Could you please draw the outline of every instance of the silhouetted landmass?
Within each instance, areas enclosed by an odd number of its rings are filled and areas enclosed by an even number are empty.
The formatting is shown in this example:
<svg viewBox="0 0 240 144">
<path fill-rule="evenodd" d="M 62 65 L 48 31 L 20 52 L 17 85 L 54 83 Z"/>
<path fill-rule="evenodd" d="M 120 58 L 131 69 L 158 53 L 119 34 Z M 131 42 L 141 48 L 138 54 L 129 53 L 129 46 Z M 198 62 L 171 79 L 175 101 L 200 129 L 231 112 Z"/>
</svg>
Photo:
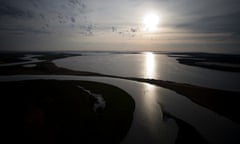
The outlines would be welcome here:
<svg viewBox="0 0 240 144">
<path fill-rule="evenodd" d="M 230 119 L 240 124 L 240 118 L 238 114 L 240 111 L 240 106 L 238 102 L 240 101 L 240 92 L 236 92 L 209 88 L 191 85 L 187 84 L 161 80 L 140 78 L 126 77 L 116 76 L 103 74 L 91 72 L 79 71 L 71 70 L 57 67 L 55 64 L 50 61 L 44 61 L 46 62 L 37 63 L 35 67 L 22 67 L 22 65 L 2 67 L 1 66 L 0 75 L 17 75 L 21 74 L 26 75 L 26 74 L 33 75 L 64 75 L 87 76 L 94 76 L 114 78 L 130 80 L 149 83 L 172 90 L 181 95 L 185 96 L 194 102 L 213 111 Z M 60 53 L 56 58 L 61 58 Z"/>
<path fill-rule="evenodd" d="M 45 62 L 37 63 L 35 67 L 24 67 L 22 66 L 26 64 L 21 65 L 11 66 L 1 67 L 0 74 L 1 75 L 9 75 L 22 74 L 39 75 L 79 75 L 88 76 L 97 75 L 97 73 L 89 72 L 85 72 L 70 70 L 63 68 L 58 67 L 53 63 L 49 61 L 47 61 Z"/>
<path fill-rule="evenodd" d="M 175 57 L 176 59 L 179 63 L 187 65 L 200 67 L 205 68 L 216 70 L 226 71 L 233 72 L 240 72 L 240 55 L 228 54 L 220 54 L 202 53 L 168 53 L 168 56 L 171 57 Z"/>
<path fill-rule="evenodd" d="M 163 120 L 166 121 L 169 119 L 171 119 L 175 120 L 175 121 L 178 126 L 178 134 L 176 139 L 175 144 L 206 144 L 208 143 L 198 132 L 194 127 L 182 120 L 178 118 L 163 110 Z"/>
<path fill-rule="evenodd" d="M 33 80 L 29 81 L 7 82 L 0 82 L 1 93 L 6 95 L 10 101 L 4 101 L 8 108 L 17 107 L 12 102 L 15 100 L 20 100 L 17 109 L 20 109 L 20 113 L 24 113 L 19 117 L 14 121 L 24 120 L 24 139 L 23 143 L 81 143 L 98 143 L 102 144 L 109 143 L 119 143 L 127 133 L 131 125 L 135 106 L 135 102 L 130 95 L 118 88 L 110 85 L 95 82 L 77 81 L 38 80 Z M 80 86 L 94 93 L 102 95 L 102 96 L 106 102 L 106 106 L 103 110 L 94 112 L 93 107 L 96 100 L 93 96 L 77 86 Z M 12 116 L 15 113 L 11 113 Z"/>
<path fill-rule="evenodd" d="M 22 53 L 0 53 L 0 64 L 10 63 L 19 62 L 23 62 L 28 60 L 24 60 L 20 58 L 24 56 Z"/>
<path fill-rule="evenodd" d="M 31 55 L 37 55 L 37 58 L 40 60 L 51 61 L 56 59 L 63 58 L 71 56 L 79 56 L 82 54 L 76 54 L 60 52 L 0 52 L 0 64 L 10 63 L 21 62 L 25 62 L 29 60 L 27 60 L 21 59 L 25 56 L 30 54 Z"/>
</svg>

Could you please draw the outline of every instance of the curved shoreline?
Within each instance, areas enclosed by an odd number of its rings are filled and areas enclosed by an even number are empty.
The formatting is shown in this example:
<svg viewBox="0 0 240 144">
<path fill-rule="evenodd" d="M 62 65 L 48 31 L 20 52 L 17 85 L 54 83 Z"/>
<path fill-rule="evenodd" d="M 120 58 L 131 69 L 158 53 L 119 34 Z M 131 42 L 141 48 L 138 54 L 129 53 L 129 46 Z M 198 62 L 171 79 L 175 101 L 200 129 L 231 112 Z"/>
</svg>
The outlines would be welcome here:
<svg viewBox="0 0 240 144">
<path fill-rule="evenodd" d="M 207 53 L 203 53 L 179 52 L 174 52 L 166 54 L 170 57 L 174 57 L 178 63 L 191 66 L 204 68 L 209 69 L 222 71 L 239 73 L 240 71 L 240 55 L 238 54 L 219 54 Z"/>
<path fill-rule="evenodd" d="M 80 71 L 76 71 L 58 67 L 50 61 L 45 61 L 47 62 L 37 63 L 37 67 L 30 68 L 18 66 L 5 67 L 1 68 L 0 75 L 4 76 L 13 75 L 31 74 L 32 75 L 62 75 L 85 76 L 92 76 L 105 77 L 121 79 L 130 80 L 148 83 L 172 90 L 179 94 L 185 96 L 194 102 L 213 111 L 230 119 L 240 124 L 240 119 L 238 115 L 240 107 L 238 103 L 240 100 L 240 92 L 236 92 L 223 90 L 214 89 L 203 87 L 192 85 L 181 83 L 175 83 L 177 82 L 159 80 L 151 79 L 138 78 L 128 77 L 116 76 L 97 73 L 91 72 Z"/>
<path fill-rule="evenodd" d="M 127 93 L 118 87 L 107 84 L 96 82 L 83 81 L 65 80 L 22 80 L 24 81 L 12 82 L 0 82 L 2 92 L 8 93 L 7 99 L 17 99 L 24 102 L 14 106 L 11 101 L 6 101 L 7 106 L 22 108 L 20 112 L 24 114 L 24 138 L 25 142 L 36 143 L 36 142 L 45 143 L 72 143 L 70 142 L 79 143 L 119 143 L 125 137 L 131 126 L 135 105 L 134 99 Z M 85 87 L 95 93 L 100 93 L 106 102 L 106 108 L 94 112 L 93 107 L 96 100 L 93 96 L 77 86 Z"/>
</svg>

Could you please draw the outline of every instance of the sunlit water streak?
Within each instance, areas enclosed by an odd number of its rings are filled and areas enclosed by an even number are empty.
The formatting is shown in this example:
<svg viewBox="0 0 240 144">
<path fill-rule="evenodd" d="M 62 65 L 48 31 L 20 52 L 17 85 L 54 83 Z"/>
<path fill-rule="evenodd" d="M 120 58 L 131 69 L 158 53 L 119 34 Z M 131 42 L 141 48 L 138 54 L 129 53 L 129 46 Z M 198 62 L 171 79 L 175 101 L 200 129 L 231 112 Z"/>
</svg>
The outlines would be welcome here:
<svg viewBox="0 0 240 144">
<path fill-rule="evenodd" d="M 136 143 L 141 144 L 149 143 L 153 144 L 158 143 L 174 144 L 177 136 L 178 126 L 175 122 L 175 120 L 170 118 L 169 120 L 163 122 L 163 109 L 167 112 L 180 119 L 192 126 L 210 143 L 240 143 L 240 139 L 237 135 L 240 131 L 240 125 L 235 123 L 230 120 L 194 103 L 185 97 L 175 93 L 175 92 L 149 84 L 118 79 L 110 78 L 91 77 L 71 76 L 35 76 L 28 75 L 26 76 L 14 76 L 0 77 L 0 81 L 12 81 L 31 79 L 47 79 L 70 80 L 84 80 L 102 82 L 115 85 L 128 92 L 134 99 L 136 104 L 133 122 L 128 134 L 122 142 L 124 144 Z M 207 84 L 208 80 L 214 81 L 213 85 L 218 83 L 218 77 L 220 80 L 225 79 L 230 81 L 240 77 L 236 74 L 230 75 L 226 75 L 230 73 L 207 70 L 200 68 L 194 68 L 178 64 L 174 60 L 162 55 L 157 55 L 150 52 L 136 55 L 115 55 L 107 54 L 103 56 L 96 55 L 75 57 L 66 58 L 61 60 L 56 60 L 55 63 L 66 68 L 72 68 L 78 70 L 97 72 L 107 74 L 123 76 L 129 76 L 153 79 L 162 79 L 174 81 L 187 81 L 188 83 Z M 205 74 L 210 74 L 211 76 L 205 78 Z M 224 77 L 221 76 L 228 76 L 228 80 Z"/>
<path fill-rule="evenodd" d="M 154 78 L 155 76 L 155 70 L 156 72 L 155 68 L 155 64 L 156 66 L 154 57 L 153 53 L 149 52 L 146 52 L 145 55 L 146 59 L 145 57 L 145 73 L 146 71 L 145 76 L 147 78 Z"/>
<path fill-rule="evenodd" d="M 170 81 L 190 84 L 200 86 L 218 89 L 237 91 L 240 91 L 240 74 L 238 73 L 226 72 L 206 69 L 198 67 L 194 67 L 180 64 L 173 58 L 168 57 L 163 54 L 157 54 L 146 52 L 148 53 L 136 54 L 110 54 L 100 55 L 96 54 L 72 57 L 55 60 L 53 61 L 57 66 L 73 70 L 94 72 L 99 73 L 111 75 L 130 77 L 151 78 Z"/>
<path fill-rule="evenodd" d="M 0 81 L 17 81 L 22 80 L 45 79 L 70 80 L 84 80 L 102 82 L 110 84 L 117 86 L 126 91 L 134 98 L 136 105 L 133 122 L 131 127 L 126 137 L 122 142 L 124 144 L 130 144 L 134 143 L 143 144 L 147 143 L 152 144 L 164 143 L 167 144 L 173 144 L 177 136 L 178 127 L 173 119 L 167 121 L 163 121 L 162 107 L 164 107 L 164 110 L 193 126 L 207 141 L 211 144 L 219 143 L 217 144 L 234 143 L 240 143 L 240 138 L 238 135 L 240 132 L 240 125 L 235 123 L 230 120 L 215 113 L 194 103 L 190 100 L 185 97 L 163 88 L 148 84 L 126 80 L 115 79 L 113 78 L 108 78 L 76 76 L 70 76 L 60 75 L 56 76 L 36 75 L 26 75 L 24 76 L 0 76 Z"/>
</svg>

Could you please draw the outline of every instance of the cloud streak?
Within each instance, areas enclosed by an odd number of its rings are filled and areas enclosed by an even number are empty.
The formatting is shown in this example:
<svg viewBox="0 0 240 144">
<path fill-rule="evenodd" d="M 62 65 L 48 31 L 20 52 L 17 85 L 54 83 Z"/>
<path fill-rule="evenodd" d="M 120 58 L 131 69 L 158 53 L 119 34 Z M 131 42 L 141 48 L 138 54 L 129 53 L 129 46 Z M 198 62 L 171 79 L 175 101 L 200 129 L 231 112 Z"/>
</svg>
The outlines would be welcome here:
<svg viewBox="0 0 240 144">
<path fill-rule="evenodd" d="M 0 17 L 3 18 L 9 17 L 13 18 L 17 18 L 30 19 L 34 17 L 34 16 L 33 12 L 32 12 L 28 10 L 23 10 L 19 8 L 15 7 L 4 2 L 1 2 L 0 5 Z"/>
<path fill-rule="evenodd" d="M 24 27 L 12 28 L 7 28 L 1 27 L 0 30 L 1 34 L 2 34 L 6 35 L 4 33 L 10 34 L 14 34 L 14 35 L 16 34 L 18 35 L 31 34 L 29 33 L 34 34 L 50 34 L 50 32 L 46 30 L 40 29 L 33 29 Z"/>
<path fill-rule="evenodd" d="M 183 28 L 192 30 L 198 32 L 217 32 L 221 33 L 224 32 L 239 33 L 240 31 L 240 26 L 239 28 L 240 22 L 240 18 L 239 20 L 240 15 L 240 11 L 233 13 L 231 13 L 226 15 L 222 15 L 216 16 L 205 17 L 201 19 L 191 23 L 188 23 L 177 25 L 179 28 Z"/>
<path fill-rule="evenodd" d="M 103 1 L 95 0 L 23 0 L 19 1 L 15 0 L 0 0 L 0 18 L 1 22 L 0 27 L 1 36 L 7 35 L 21 35 L 23 40 L 26 37 L 44 35 L 44 39 L 52 39 L 51 43 L 59 43 L 55 40 L 60 37 L 66 41 L 70 39 L 69 36 L 75 36 L 77 44 L 89 42 L 94 42 L 111 43 L 107 37 L 111 37 L 112 41 L 116 41 L 128 43 L 130 39 L 139 42 L 147 42 L 144 40 L 149 40 L 157 42 L 162 41 L 170 44 L 173 40 L 178 41 L 186 41 L 194 40 L 214 42 L 219 41 L 223 42 L 238 41 L 240 37 L 240 12 L 239 10 L 240 0 L 200 0 L 149 0 L 105 0 Z M 142 17 L 149 12 L 156 13 L 160 18 L 159 31 L 154 33 L 149 33 L 143 30 Z M 193 36 L 200 33 L 204 33 L 204 36 Z M 214 36 L 209 37 L 207 33 L 214 33 Z M 222 37 L 221 33 L 230 34 Z M 187 36 L 182 33 L 189 33 Z M 218 7 L 215 9 L 212 7 Z"/>
</svg>

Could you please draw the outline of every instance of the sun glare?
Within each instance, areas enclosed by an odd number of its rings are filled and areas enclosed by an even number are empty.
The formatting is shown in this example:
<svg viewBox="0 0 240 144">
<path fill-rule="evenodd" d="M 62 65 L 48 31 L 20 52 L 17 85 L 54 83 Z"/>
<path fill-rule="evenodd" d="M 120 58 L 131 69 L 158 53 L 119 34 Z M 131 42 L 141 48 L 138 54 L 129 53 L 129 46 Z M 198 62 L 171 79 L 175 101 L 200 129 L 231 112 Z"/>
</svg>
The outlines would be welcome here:
<svg viewBox="0 0 240 144">
<path fill-rule="evenodd" d="M 145 66 L 145 73 L 146 71 L 145 76 L 148 78 L 153 78 L 155 74 L 154 75 L 155 71 L 155 63 L 154 54 L 150 52 L 146 52 L 145 55 L 146 56 L 145 63 L 146 61 Z"/>
<path fill-rule="evenodd" d="M 144 29 L 147 31 L 151 32 L 156 31 L 157 27 L 159 23 L 159 19 L 158 15 L 154 14 L 155 13 L 151 13 L 146 15 L 145 15 L 143 19 Z"/>
</svg>

